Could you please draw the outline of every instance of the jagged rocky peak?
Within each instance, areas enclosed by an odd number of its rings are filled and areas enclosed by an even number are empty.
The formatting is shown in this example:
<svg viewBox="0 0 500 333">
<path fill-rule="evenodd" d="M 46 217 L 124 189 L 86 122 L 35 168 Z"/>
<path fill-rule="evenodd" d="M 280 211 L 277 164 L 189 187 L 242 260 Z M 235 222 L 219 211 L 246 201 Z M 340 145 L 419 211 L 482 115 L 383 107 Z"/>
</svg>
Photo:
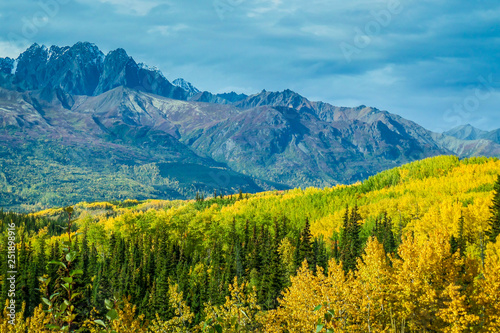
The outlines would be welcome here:
<svg viewBox="0 0 500 333">
<path fill-rule="evenodd" d="M 0 74 L 12 74 L 14 68 L 15 60 L 11 58 L 7 57 L 5 58 L 0 58 Z"/>
<path fill-rule="evenodd" d="M 21 54 L 21 56 L 25 56 L 26 57 L 30 56 L 34 56 L 42 54 L 47 54 L 48 50 L 48 48 L 44 45 L 40 45 L 37 43 L 33 43 L 28 49 Z"/>
<path fill-rule="evenodd" d="M 48 47 L 34 43 L 15 60 L 8 58 L 0 59 L 0 87 L 21 91 L 47 91 L 58 89 L 67 94 L 95 96 L 120 86 L 147 92 L 166 97 L 185 100 L 189 97 L 189 93 L 171 84 L 158 69 L 139 64 L 121 48 L 111 51 L 105 56 L 96 45 L 88 42 L 79 42 L 71 46 L 54 46 Z M 47 96 L 54 95 L 46 93 Z"/>
<path fill-rule="evenodd" d="M 226 93 L 218 94 L 219 97 L 228 101 L 232 103 L 235 103 L 245 99 L 249 96 L 245 94 L 239 94 L 233 91 L 229 92 L 231 93 Z"/>
<path fill-rule="evenodd" d="M 153 73 L 158 77 L 160 77 L 166 79 L 165 77 L 159 68 L 155 66 L 150 66 L 144 63 L 138 63 L 138 67 L 142 70 L 148 72 Z"/>
<path fill-rule="evenodd" d="M 103 66 L 103 70 L 97 87 L 95 91 L 95 96 L 120 86 L 130 87 L 134 88 L 140 86 L 138 73 L 139 67 L 132 57 L 129 57 L 125 50 L 119 47 L 118 49 L 111 51 L 106 55 Z"/>
<path fill-rule="evenodd" d="M 101 57 L 104 55 L 101 51 L 94 43 L 86 42 L 78 42 L 70 48 L 72 49 L 84 53 L 88 53 L 96 57 Z"/>
<path fill-rule="evenodd" d="M 236 103 L 237 106 L 243 108 L 250 108 L 264 105 L 273 106 L 284 106 L 291 107 L 296 109 L 300 109 L 306 107 L 311 109 L 311 102 L 299 94 L 289 89 L 287 89 L 281 92 L 269 92 L 263 89 L 261 93 L 249 96 L 245 99 L 240 101 L 241 102 Z"/>
<path fill-rule="evenodd" d="M 171 83 L 174 85 L 181 88 L 190 94 L 190 96 L 200 93 L 200 90 L 195 87 L 189 82 L 183 79 L 183 78 L 179 78 L 175 80 Z"/>
<path fill-rule="evenodd" d="M 65 53 L 71 48 L 67 46 L 65 47 L 60 47 L 58 46 L 54 45 L 50 47 L 48 54 L 48 61 L 54 61 L 56 60 L 65 54 Z"/>
<path fill-rule="evenodd" d="M 46 46 L 33 43 L 27 50 L 20 54 L 18 58 L 19 66 L 20 68 L 22 64 L 27 63 L 35 63 L 38 65 L 47 63 L 48 54 L 48 50 Z"/>
<path fill-rule="evenodd" d="M 106 56 L 106 62 L 110 62 L 113 61 L 118 63 L 119 62 L 123 63 L 124 62 L 128 62 L 129 60 L 133 60 L 122 47 L 117 49 L 109 52 Z"/>
<path fill-rule="evenodd" d="M 85 42 L 79 42 L 71 47 L 65 47 L 59 48 L 62 53 L 77 62 L 84 65 L 89 66 L 95 65 L 101 67 L 103 63 L 104 59 L 104 55 L 96 45 L 91 43 Z"/>
</svg>

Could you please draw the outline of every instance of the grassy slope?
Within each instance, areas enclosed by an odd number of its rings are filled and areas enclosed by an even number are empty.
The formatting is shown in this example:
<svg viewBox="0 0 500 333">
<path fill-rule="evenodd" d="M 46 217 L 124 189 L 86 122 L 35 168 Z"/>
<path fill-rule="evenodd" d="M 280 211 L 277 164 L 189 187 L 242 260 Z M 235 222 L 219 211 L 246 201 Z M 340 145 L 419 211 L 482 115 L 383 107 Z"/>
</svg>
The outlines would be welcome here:
<svg viewBox="0 0 500 333">
<path fill-rule="evenodd" d="M 192 163 L 160 163 L 154 159 L 149 163 L 129 157 L 126 152 L 114 152 L 110 150 L 81 146 L 67 147 L 41 141 L 37 141 L 18 148 L 6 146 L 0 146 L 0 209 L 29 212 L 56 206 L 75 204 L 81 201 L 96 201 L 134 199 L 144 200 L 148 198 L 157 199 L 176 199 L 193 198 L 198 190 L 212 194 L 214 189 L 227 191 L 236 191 L 240 188 L 247 191 L 254 192 L 273 186 L 269 184 L 257 185 L 251 177 L 245 176 L 226 168 L 205 166 Z"/>
</svg>

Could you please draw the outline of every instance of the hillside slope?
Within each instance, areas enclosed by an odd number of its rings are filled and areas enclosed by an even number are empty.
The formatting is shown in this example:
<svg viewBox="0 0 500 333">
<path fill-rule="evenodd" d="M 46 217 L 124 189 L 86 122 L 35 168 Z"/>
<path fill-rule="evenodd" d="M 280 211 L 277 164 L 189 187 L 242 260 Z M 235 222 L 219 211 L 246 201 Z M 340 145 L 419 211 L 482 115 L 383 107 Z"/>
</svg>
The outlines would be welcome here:
<svg viewBox="0 0 500 333">
<path fill-rule="evenodd" d="M 5 231 L 9 222 L 15 222 L 19 235 L 19 288 L 27 291 L 19 295 L 18 300 L 26 304 L 28 319 L 19 321 L 41 326 L 40 316 L 54 321 L 53 315 L 39 306 L 42 300 L 34 286 L 39 275 L 49 277 L 41 283 L 46 299 L 57 287 L 57 279 L 64 279 L 77 292 L 70 302 L 79 305 L 79 312 L 72 325 L 77 326 L 86 321 L 86 325 L 96 328 L 95 317 L 114 327 L 141 327 L 141 332 L 175 331 L 181 329 L 202 333 L 209 327 L 214 331 L 275 332 L 308 332 L 316 330 L 319 322 L 329 328 L 343 327 L 350 332 L 365 332 L 369 324 L 375 331 L 388 331 L 395 320 L 407 331 L 448 332 L 459 323 L 470 331 L 496 331 L 499 305 L 493 295 L 500 294 L 500 160 L 477 158 L 460 160 L 452 156 L 441 156 L 420 161 L 382 172 L 358 184 L 321 189 L 314 188 L 235 195 L 186 201 L 130 200 L 119 202 L 81 203 L 70 209 L 52 209 L 28 215 L 0 213 L 0 231 Z M 48 260 L 82 270 L 68 279 L 69 272 L 45 264 Z M 117 314 L 112 321 L 104 316 L 111 306 L 110 295 L 124 300 L 113 305 Z M 72 255 L 62 254 L 69 239 L 73 246 Z M 71 215 L 73 229 L 61 230 L 68 222 L 68 211 Z M 64 302 L 60 298 L 50 297 L 55 307 Z M 343 314 L 338 319 L 326 311 Z M 495 230 L 487 222 L 494 221 Z M 68 238 L 70 232 L 79 234 Z"/>
<path fill-rule="evenodd" d="M 346 206 L 352 207 L 356 205 L 359 210 L 366 236 L 374 226 L 375 220 L 385 214 L 392 220 L 395 234 L 411 231 L 418 236 L 424 236 L 436 228 L 445 229 L 451 234 L 457 234 L 459 216 L 464 216 L 466 233 L 473 239 L 478 238 L 478 232 L 486 233 L 494 183 L 500 175 L 500 160 L 493 158 L 473 158 L 461 160 L 454 156 L 439 156 L 418 161 L 385 171 L 353 185 L 341 185 L 323 189 L 313 188 L 263 192 L 255 194 L 246 194 L 239 200 L 238 195 L 226 196 L 222 199 L 207 198 L 206 202 L 149 200 L 128 208 L 106 204 L 80 204 L 74 207 L 84 216 L 97 214 L 92 207 L 106 206 L 108 216 L 111 209 L 117 217 L 105 223 L 108 232 L 123 225 L 119 221 L 143 215 L 151 220 L 151 228 L 160 218 L 167 226 L 170 222 L 162 220 L 162 216 L 173 218 L 180 213 L 186 220 L 186 233 L 206 227 L 216 227 L 209 221 L 217 221 L 217 225 L 228 233 L 234 220 L 239 231 L 243 229 L 247 220 L 258 225 L 272 226 L 275 219 L 279 220 L 286 216 L 289 227 L 297 232 L 302 229 L 306 218 L 310 221 L 312 234 L 329 238 L 340 230 Z M 35 216 L 50 216 L 58 212 L 51 209 L 38 212 Z M 172 207 L 165 211 L 154 207 Z M 210 220 L 205 220 L 207 214 L 211 216 Z"/>
</svg>

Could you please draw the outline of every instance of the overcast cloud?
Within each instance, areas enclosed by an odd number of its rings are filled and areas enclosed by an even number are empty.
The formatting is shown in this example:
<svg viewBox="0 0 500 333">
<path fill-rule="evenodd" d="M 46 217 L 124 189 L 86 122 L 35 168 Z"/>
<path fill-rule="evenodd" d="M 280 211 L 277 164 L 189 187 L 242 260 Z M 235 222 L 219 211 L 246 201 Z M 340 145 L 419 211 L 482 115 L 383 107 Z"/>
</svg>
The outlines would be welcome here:
<svg viewBox="0 0 500 333">
<path fill-rule="evenodd" d="M 235 91 L 249 94 L 261 91 L 291 89 L 312 100 L 320 100 L 341 106 L 368 105 L 401 115 L 435 131 L 441 131 L 466 123 L 488 130 L 500 128 L 500 74 L 498 61 L 500 53 L 500 3 L 496 0 L 391 0 L 383 1 L 353 0 L 349 2 L 337 0 L 145 0 L 18 0 L 0 2 L 0 57 L 15 57 L 31 43 L 62 46 L 84 41 L 95 43 L 103 52 L 122 47 L 137 61 L 160 68 L 168 79 L 183 77 L 202 90 L 217 92 Z"/>
</svg>

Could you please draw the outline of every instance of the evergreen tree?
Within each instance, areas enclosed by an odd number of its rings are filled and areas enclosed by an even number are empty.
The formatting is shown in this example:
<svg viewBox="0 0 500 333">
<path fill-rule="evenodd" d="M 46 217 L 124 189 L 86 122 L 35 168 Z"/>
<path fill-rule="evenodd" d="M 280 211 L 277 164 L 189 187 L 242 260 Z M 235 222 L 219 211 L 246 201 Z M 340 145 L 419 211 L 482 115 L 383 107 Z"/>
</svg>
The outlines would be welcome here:
<svg viewBox="0 0 500 333">
<path fill-rule="evenodd" d="M 57 273 L 59 267 L 55 265 L 47 265 L 46 268 L 48 276 L 50 280 L 49 285 L 49 294 L 54 294 L 59 288 L 58 277 Z M 61 258 L 60 250 L 58 242 L 53 242 L 55 243 L 52 243 L 49 261 L 59 261 Z"/>
<path fill-rule="evenodd" d="M 6 276 L 6 272 L 9 271 L 8 266 L 7 254 L 8 236 L 5 234 L 0 236 L 2 238 L 2 242 L 0 242 L 0 267 L 1 277 L 2 281 L 5 281 Z M 1 304 L 5 304 L 8 295 L 9 285 L 8 283 L 1 283 L 1 289 L 0 300 Z M 2 209 L 0 215 L 5 216 Z M 0 223 L 1 227 L 4 223 Z M 4 216 L 0 218 L 5 218 Z"/>
<path fill-rule="evenodd" d="M 283 275 L 283 269 L 278 250 L 279 243 L 279 237 L 272 238 L 269 232 L 266 230 L 262 243 L 263 243 L 263 262 L 260 276 L 261 278 L 261 282 L 259 292 L 259 301 L 265 309 L 271 309 L 277 307 L 277 299 L 280 294 L 283 287 L 284 278 Z M 275 235 L 280 233 L 278 226 L 278 230 L 275 230 Z"/>
<path fill-rule="evenodd" d="M 464 233 L 464 223 L 465 225 L 464 217 L 462 214 L 459 220 L 459 227 L 457 243 L 458 250 L 460 251 L 460 256 L 464 256 L 466 248 L 466 239 Z"/>
<path fill-rule="evenodd" d="M 310 226 L 308 218 L 306 218 L 305 226 L 301 234 L 301 237 L 299 251 L 300 262 L 302 263 L 306 259 L 309 264 L 309 266 L 312 270 L 315 264 L 314 255 L 312 246 L 312 242 L 311 240 L 312 236 L 310 230 Z"/>
<path fill-rule="evenodd" d="M 349 209 L 347 206 L 343 218 L 343 225 L 341 233 L 340 244 L 340 250 L 339 248 L 340 256 L 340 260 L 343 264 L 344 269 L 348 268 L 346 263 L 351 261 L 351 253 L 350 248 L 351 250 L 350 230 Z"/>
<path fill-rule="evenodd" d="M 459 248 L 458 242 L 456 238 L 455 238 L 453 234 L 450 238 L 450 253 L 452 254 L 456 253 Z"/>
<path fill-rule="evenodd" d="M 320 267 L 323 268 L 323 272 L 326 272 L 327 270 L 328 256 L 326 246 L 322 236 L 318 237 L 320 238 L 315 238 L 313 245 L 314 254 L 315 260 L 314 272 L 316 272 L 316 267 Z"/>
<path fill-rule="evenodd" d="M 496 182 L 494 186 L 494 196 L 492 201 L 492 205 L 490 207 L 491 216 L 489 220 L 490 229 L 489 232 L 489 239 L 491 242 L 495 242 L 497 237 L 500 233 L 500 175 L 499 175 Z"/>
<path fill-rule="evenodd" d="M 349 210 L 347 207 L 344 217 L 340 251 L 341 261 L 342 261 L 344 270 L 348 271 L 356 269 L 356 262 L 357 258 L 361 255 L 362 249 L 362 245 L 360 237 L 361 227 L 359 221 L 361 220 L 361 216 L 359 215 L 357 205 L 351 211 L 349 216 Z"/>
<path fill-rule="evenodd" d="M 338 262 L 340 255 L 339 253 L 338 240 L 335 240 L 334 243 L 333 255 L 334 259 Z"/>
<path fill-rule="evenodd" d="M 350 228 L 351 250 L 351 261 L 350 266 L 353 270 L 356 266 L 356 262 L 357 258 L 361 256 L 362 250 L 362 242 L 360 238 L 361 226 L 360 222 L 362 218 L 359 214 L 357 205 L 351 210 L 350 223 Z"/>
<path fill-rule="evenodd" d="M 300 251 L 301 245 L 301 234 L 299 234 L 299 235 L 296 239 L 294 254 L 293 260 L 294 258 L 294 264 L 295 270 L 296 272 L 298 268 L 300 268 L 302 262 L 301 259 Z"/>
<path fill-rule="evenodd" d="M 247 219 L 245 223 L 243 239 L 243 243 L 241 247 L 241 258 L 244 275 L 248 275 L 248 259 L 247 259 L 250 248 L 250 235 L 249 224 L 249 220 Z"/>
<path fill-rule="evenodd" d="M 379 241 L 383 244 L 385 252 L 387 253 L 391 253 L 395 251 L 397 247 L 396 244 L 395 238 L 392 229 L 392 220 L 387 215 L 387 213 L 384 213 L 383 221 L 382 223 L 381 238 L 379 238 Z"/>
</svg>

